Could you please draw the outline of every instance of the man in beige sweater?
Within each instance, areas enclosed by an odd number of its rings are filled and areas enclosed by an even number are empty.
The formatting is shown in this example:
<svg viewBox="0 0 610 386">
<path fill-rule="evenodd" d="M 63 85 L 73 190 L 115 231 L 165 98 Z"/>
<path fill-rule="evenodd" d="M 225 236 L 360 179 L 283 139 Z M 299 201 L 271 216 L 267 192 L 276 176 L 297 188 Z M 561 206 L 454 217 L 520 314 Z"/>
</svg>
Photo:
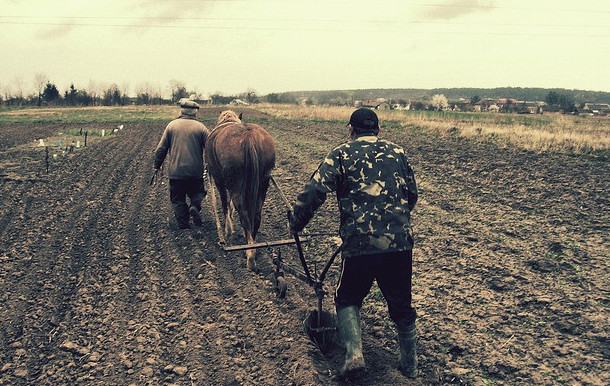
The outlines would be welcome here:
<svg viewBox="0 0 610 386">
<path fill-rule="evenodd" d="M 195 226 L 200 226 L 202 222 L 199 213 L 201 209 L 201 203 L 206 194 L 203 179 L 204 171 L 203 152 L 209 132 L 205 125 L 196 119 L 199 108 L 197 103 L 188 99 L 182 99 L 179 103 L 181 110 L 181 115 L 167 125 L 156 149 L 154 157 L 154 168 L 156 173 L 159 169 L 169 154 L 167 168 L 169 180 L 170 200 L 174 208 L 175 217 L 179 228 L 184 229 L 190 228 L 189 214 Z M 190 205 L 186 202 L 188 197 Z"/>
</svg>

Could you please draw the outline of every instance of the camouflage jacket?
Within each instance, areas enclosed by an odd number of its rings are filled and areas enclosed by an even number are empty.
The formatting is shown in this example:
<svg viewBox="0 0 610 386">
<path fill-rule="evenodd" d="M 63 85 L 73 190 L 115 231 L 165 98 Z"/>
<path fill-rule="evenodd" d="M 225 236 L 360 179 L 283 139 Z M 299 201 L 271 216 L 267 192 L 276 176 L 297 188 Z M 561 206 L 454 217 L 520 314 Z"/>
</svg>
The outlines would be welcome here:
<svg viewBox="0 0 610 386">
<path fill-rule="evenodd" d="M 336 192 L 340 213 L 340 235 L 343 241 L 343 248 L 342 252 L 345 257 L 413 249 L 413 240 L 410 225 L 410 213 L 417 201 L 418 193 L 413 170 L 409 164 L 403 149 L 395 144 L 371 135 L 366 135 L 338 146 L 332 150 L 306 184 L 303 192 L 298 195 L 294 208 L 293 218 L 290 225 L 293 231 L 301 231 L 313 216 L 314 212 L 325 201 L 327 193 Z"/>
</svg>

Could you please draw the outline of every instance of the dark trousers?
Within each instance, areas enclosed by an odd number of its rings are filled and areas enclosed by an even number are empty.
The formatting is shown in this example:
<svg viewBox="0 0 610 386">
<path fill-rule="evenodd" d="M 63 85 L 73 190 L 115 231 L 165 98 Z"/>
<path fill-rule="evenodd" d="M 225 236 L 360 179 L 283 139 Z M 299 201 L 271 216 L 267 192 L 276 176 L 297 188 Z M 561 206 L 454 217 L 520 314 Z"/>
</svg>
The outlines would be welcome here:
<svg viewBox="0 0 610 386">
<path fill-rule="evenodd" d="M 411 303 L 412 297 L 411 293 L 412 275 L 412 250 L 379 254 L 349 257 L 343 259 L 341 275 L 336 289 L 335 298 L 336 307 L 354 306 L 361 307 L 364 299 L 368 294 L 375 279 L 388 305 L 389 315 L 399 328 L 404 328 L 414 322 L 416 317 L 416 312 Z"/>
<path fill-rule="evenodd" d="M 189 220 L 188 206 L 186 200 L 188 196 L 190 202 L 190 206 L 194 206 L 198 211 L 201 210 L 201 203 L 206 194 L 204 186 L 203 178 L 199 178 L 195 179 L 169 179 L 170 196 L 170 200 L 174 207 L 176 219 L 179 224 L 188 224 Z"/>
</svg>

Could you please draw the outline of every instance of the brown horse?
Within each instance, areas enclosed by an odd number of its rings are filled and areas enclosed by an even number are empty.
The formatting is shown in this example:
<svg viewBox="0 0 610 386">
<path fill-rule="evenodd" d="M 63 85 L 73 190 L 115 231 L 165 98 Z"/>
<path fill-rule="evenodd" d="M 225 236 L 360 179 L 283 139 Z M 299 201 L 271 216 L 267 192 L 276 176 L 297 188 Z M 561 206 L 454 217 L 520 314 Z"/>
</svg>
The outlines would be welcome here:
<svg viewBox="0 0 610 386">
<path fill-rule="evenodd" d="M 234 111 L 228 110 L 221 113 L 214 129 L 206 141 L 205 152 L 205 159 L 209 173 L 219 191 L 225 221 L 224 238 L 234 231 L 231 216 L 231 203 L 237 212 L 243 229 L 247 244 L 253 244 L 260 226 L 262 208 L 270 182 L 271 171 L 274 167 L 276 150 L 274 141 L 268 132 L 260 126 L 252 123 L 243 123 Z M 248 269 L 256 270 L 255 249 L 247 249 L 246 253 Z"/>
</svg>

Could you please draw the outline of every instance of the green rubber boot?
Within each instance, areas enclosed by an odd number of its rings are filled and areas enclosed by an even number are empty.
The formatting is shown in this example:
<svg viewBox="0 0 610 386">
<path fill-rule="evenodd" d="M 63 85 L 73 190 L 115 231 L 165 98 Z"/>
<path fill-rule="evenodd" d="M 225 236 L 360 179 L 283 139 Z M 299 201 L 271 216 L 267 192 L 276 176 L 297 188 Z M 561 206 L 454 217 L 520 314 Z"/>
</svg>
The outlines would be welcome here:
<svg viewBox="0 0 610 386">
<path fill-rule="evenodd" d="M 400 370 L 406 377 L 413 378 L 417 378 L 417 363 L 416 340 L 416 334 L 415 321 L 404 329 L 398 329 L 398 337 L 400 349 Z"/>
<path fill-rule="evenodd" d="M 338 325 L 339 333 L 346 350 L 346 357 L 345 362 L 339 374 L 341 378 L 353 378 L 362 375 L 365 369 L 365 363 L 362 352 L 362 345 L 359 308 L 355 306 L 348 306 L 337 309 Z"/>
</svg>

